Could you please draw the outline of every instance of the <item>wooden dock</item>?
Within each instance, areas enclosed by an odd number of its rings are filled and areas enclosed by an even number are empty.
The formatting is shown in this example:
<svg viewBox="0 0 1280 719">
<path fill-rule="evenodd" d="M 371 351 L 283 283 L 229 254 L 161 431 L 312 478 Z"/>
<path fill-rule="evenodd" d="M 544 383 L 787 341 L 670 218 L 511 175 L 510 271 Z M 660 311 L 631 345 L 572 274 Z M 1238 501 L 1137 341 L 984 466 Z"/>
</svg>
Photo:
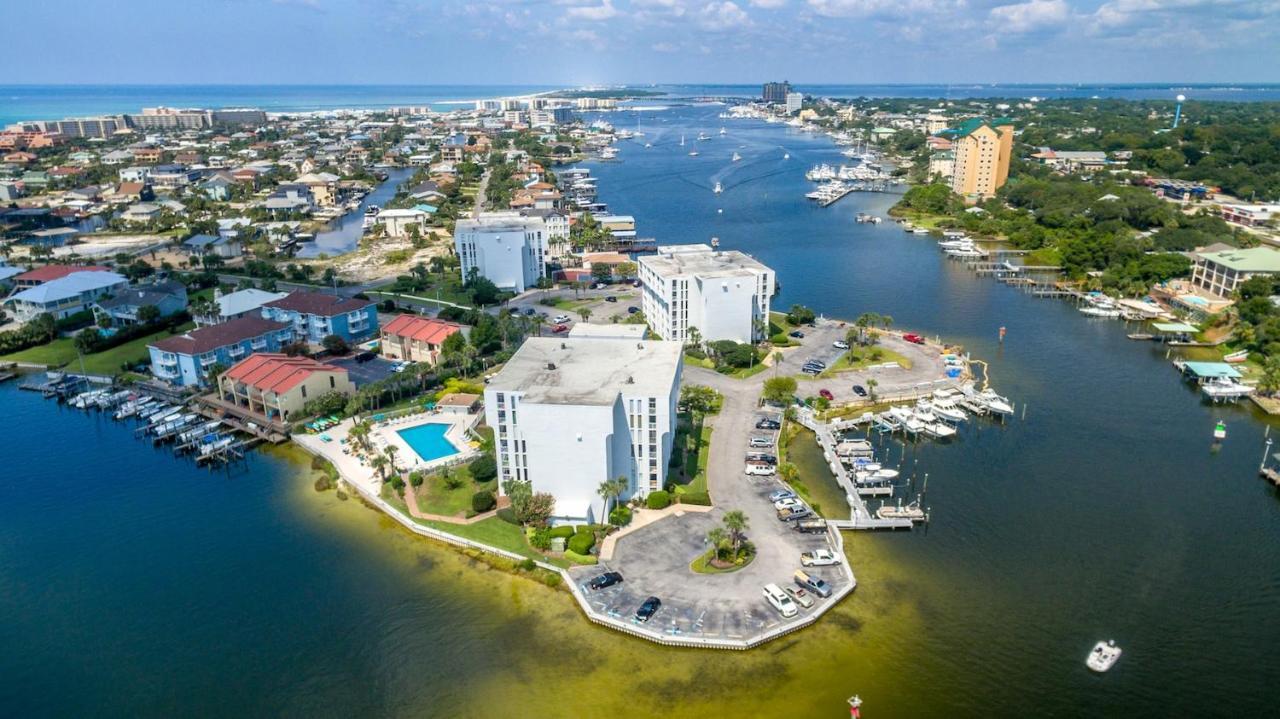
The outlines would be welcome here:
<svg viewBox="0 0 1280 719">
<path fill-rule="evenodd" d="M 797 411 L 797 422 L 814 432 L 822 449 L 825 458 L 838 483 L 844 491 L 851 508 L 851 516 L 849 520 L 828 520 L 830 525 L 845 529 L 862 530 L 891 529 L 911 529 L 914 523 L 909 519 L 882 519 L 876 516 L 869 510 L 858 489 L 835 452 L 836 442 L 830 425 L 818 420 L 811 410 L 805 408 Z"/>
</svg>

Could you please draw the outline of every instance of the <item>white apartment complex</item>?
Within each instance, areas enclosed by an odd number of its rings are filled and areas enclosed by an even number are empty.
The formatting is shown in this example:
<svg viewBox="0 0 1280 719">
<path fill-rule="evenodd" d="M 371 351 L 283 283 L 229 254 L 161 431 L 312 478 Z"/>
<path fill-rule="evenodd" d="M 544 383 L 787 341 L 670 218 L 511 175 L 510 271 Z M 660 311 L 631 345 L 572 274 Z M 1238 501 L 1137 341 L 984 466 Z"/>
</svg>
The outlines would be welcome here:
<svg viewBox="0 0 1280 719">
<path fill-rule="evenodd" d="M 510 211 L 481 214 L 478 218 L 458 220 L 455 227 L 454 239 L 463 279 L 467 278 L 473 268 L 500 288 L 520 293 L 536 285 L 539 279 L 545 276 L 546 238 L 545 226 L 541 218 L 524 216 Z"/>
<path fill-rule="evenodd" d="M 650 326 L 659 337 L 684 344 L 688 339 L 689 327 L 697 327 L 704 341 L 731 340 L 743 343 L 753 342 L 761 336 L 759 324 L 763 323 L 766 333 L 771 299 L 774 293 L 776 277 L 774 271 L 748 255 L 737 251 L 719 251 L 703 244 L 659 246 L 656 255 L 643 256 L 638 259 L 639 277 L 643 284 L 642 309 Z"/>
<path fill-rule="evenodd" d="M 548 492 L 556 498 L 553 523 L 605 522 L 604 500 L 597 494 L 600 483 L 610 478 L 625 477 L 629 484 L 622 501 L 663 488 L 673 448 L 675 418 L 682 367 L 682 346 L 676 342 L 593 338 L 529 338 L 485 388 L 486 423 L 494 428 L 500 489 L 507 480 L 529 481 L 534 492 Z"/>
</svg>

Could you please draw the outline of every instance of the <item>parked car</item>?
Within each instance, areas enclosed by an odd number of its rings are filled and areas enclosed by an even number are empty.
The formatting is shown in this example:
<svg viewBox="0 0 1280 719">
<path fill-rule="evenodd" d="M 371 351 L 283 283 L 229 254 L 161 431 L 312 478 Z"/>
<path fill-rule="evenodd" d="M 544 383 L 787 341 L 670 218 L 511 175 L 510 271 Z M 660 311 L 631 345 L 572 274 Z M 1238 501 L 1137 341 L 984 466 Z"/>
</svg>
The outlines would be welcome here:
<svg viewBox="0 0 1280 719">
<path fill-rule="evenodd" d="M 746 475 L 755 476 L 771 476 L 775 474 L 776 470 L 774 466 L 770 464 L 761 462 L 747 462 L 744 471 Z"/>
<path fill-rule="evenodd" d="M 632 286 L 638 288 L 642 286 L 642 282 L 638 279 L 632 281 Z"/>
<path fill-rule="evenodd" d="M 370 361 L 376 358 L 376 354 L 372 352 L 366 351 L 355 355 L 355 361 L 358 363 L 365 363 Z"/>
<path fill-rule="evenodd" d="M 801 559 L 802 566 L 828 566 L 840 564 L 840 558 L 831 551 L 827 549 L 819 549 L 809 552 L 802 552 Z"/>
<path fill-rule="evenodd" d="M 661 600 L 654 596 L 650 596 L 644 601 L 636 611 L 634 617 L 635 621 L 643 623 L 649 621 L 659 610 L 661 606 Z"/>
<path fill-rule="evenodd" d="M 775 420 L 767 418 L 762 418 L 757 422 L 755 426 L 757 429 L 776 430 L 780 429 L 781 424 Z"/>
<path fill-rule="evenodd" d="M 789 337 L 798 339 L 802 339 L 806 336 L 802 331 L 798 330 L 792 330 L 788 335 Z"/>
<path fill-rule="evenodd" d="M 774 444 L 774 440 L 772 437 L 758 436 L 752 436 L 749 441 L 749 447 L 760 448 L 772 447 Z"/>
<path fill-rule="evenodd" d="M 532 316 L 536 314 L 536 310 L 532 307 L 529 307 L 524 310 L 524 314 L 527 316 Z"/>
<path fill-rule="evenodd" d="M 834 348 L 842 350 L 848 350 L 850 347 L 848 343 L 844 341 L 840 340 L 835 340 L 832 344 Z"/>
<path fill-rule="evenodd" d="M 393 372 L 398 373 L 402 373 L 410 367 L 414 363 L 407 361 L 399 361 L 394 364 L 393 368 Z"/>
<path fill-rule="evenodd" d="M 809 517 L 812 513 L 809 507 L 803 506 L 791 507 L 777 510 L 777 518 L 781 521 L 795 521 Z"/>
<path fill-rule="evenodd" d="M 827 526 L 825 520 L 820 518 L 813 518 L 811 519 L 802 519 L 794 523 L 793 529 L 799 532 L 808 534 L 823 533 L 827 532 Z"/>
<path fill-rule="evenodd" d="M 864 387 L 860 385 L 853 385 L 852 390 L 854 394 L 860 397 L 868 397 L 868 392 Z"/>
<path fill-rule="evenodd" d="M 829 597 L 832 593 L 832 588 L 826 581 L 817 576 L 809 574 L 803 570 L 797 570 L 793 576 L 795 583 L 799 586 L 823 598 Z"/>
<path fill-rule="evenodd" d="M 623 582 L 623 578 L 621 574 L 617 572 L 610 571 L 597 576 L 591 579 L 587 584 L 588 588 L 593 591 L 602 590 Z"/>
<path fill-rule="evenodd" d="M 748 453 L 746 457 L 747 461 L 761 462 L 776 465 L 778 460 L 776 456 L 769 454 L 756 452 L 758 453 Z"/>
<path fill-rule="evenodd" d="M 829 401 L 833 401 L 834 397 L 832 393 L 827 389 L 824 388 L 819 390 L 819 396 Z"/>
<path fill-rule="evenodd" d="M 618 301 L 616 296 L 606 296 L 605 299 L 606 302 L 616 303 Z"/>
<path fill-rule="evenodd" d="M 607 288 L 607 284 L 603 282 L 596 282 L 591 286 L 591 290 L 592 289 L 598 290 Z"/>
<path fill-rule="evenodd" d="M 777 502 L 789 498 L 794 498 L 796 497 L 795 493 L 788 489 L 782 489 L 772 492 L 769 496 L 770 502 Z"/>
<path fill-rule="evenodd" d="M 565 314 L 560 314 L 553 318 L 553 323 L 560 324 L 566 323 L 570 321 L 570 317 Z"/>
<path fill-rule="evenodd" d="M 767 602 L 785 618 L 795 617 L 799 611 L 798 607 L 791 597 L 775 584 L 767 584 L 763 589 L 763 595 Z"/>
<path fill-rule="evenodd" d="M 802 372 L 816 376 L 824 370 L 816 365 L 806 364 L 801 369 Z"/>
<path fill-rule="evenodd" d="M 800 507 L 804 506 L 803 502 L 798 498 L 794 496 L 789 497 L 785 497 L 774 502 L 775 510 L 779 510 Z"/>
<path fill-rule="evenodd" d="M 567 325 L 563 324 L 555 324 L 551 329 L 551 333 L 562 333 L 567 331 L 568 329 Z"/>
<path fill-rule="evenodd" d="M 914 333 L 906 333 L 903 335 L 903 339 L 908 342 L 921 345 L 925 344 L 925 339 L 919 335 Z"/>
<path fill-rule="evenodd" d="M 635 314 L 640 312 L 640 308 L 635 306 L 628 306 L 626 311 L 630 314 Z"/>
<path fill-rule="evenodd" d="M 823 370 L 827 369 L 827 364 L 823 361 L 819 359 L 815 358 L 811 358 L 805 361 L 806 366 L 809 365 L 815 366 Z"/>
<path fill-rule="evenodd" d="M 813 598 L 804 588 L 789 586 L 783 589 L 799 606 L 805 609 L 811 608 L 815 603 Z"/>
</svg>

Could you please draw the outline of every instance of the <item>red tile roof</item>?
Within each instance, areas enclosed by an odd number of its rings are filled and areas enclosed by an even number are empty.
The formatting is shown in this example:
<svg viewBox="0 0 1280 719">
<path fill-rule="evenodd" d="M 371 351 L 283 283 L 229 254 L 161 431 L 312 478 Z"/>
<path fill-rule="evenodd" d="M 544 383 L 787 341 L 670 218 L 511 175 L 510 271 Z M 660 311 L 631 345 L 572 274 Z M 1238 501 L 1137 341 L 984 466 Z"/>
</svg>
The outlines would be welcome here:
<svg viewBox="0 0 1280 719">
<path fill-rule="evenodd" d="M 262 391 L 283 394 L 299 384 L 316 372 L 348 373 L 347 369 L 327 364 L 305 357 L 291 357 L 286 355 L 273 353 L 257 353 L 236 364 L 225 372 L 226 376 Z"/>
<path fill-rule="evenodd" d="M 439 345 L 449 336 L 461 330 L 461 325 L 436 319 L 426 318 L 409 315 L 399 315 L 387 324 L 383 329 L 385 333 L 435 345 Z"/>
<path fill-rule="evenodd" d="M 227 322 L 194 330 L 184 334 L 163 339 L 149 345 L 162 351 L 186 355 L 197 355 L 238 342 L 288 328 L 288 324 L 251 316 L 234 319 Z"/>
<path fill-rule="evenodd" d="M 111 271 L 111 267 L 101 266 L 69 265 L 47 265 L 18 275 L 13 279 L 17 282 L 34 282 L 40 284 L 65 277 L 73 272 L 100 271 Z"/>
<path fill-rule="evenodd" d="M 331 295 L 312 292 L 295 291 L 283 298 L 268 303 L 264 306 L 307 314 L 331 317 L 365 308 L 376 303 L 370 300 L 347 299 Z"/>
</svg>

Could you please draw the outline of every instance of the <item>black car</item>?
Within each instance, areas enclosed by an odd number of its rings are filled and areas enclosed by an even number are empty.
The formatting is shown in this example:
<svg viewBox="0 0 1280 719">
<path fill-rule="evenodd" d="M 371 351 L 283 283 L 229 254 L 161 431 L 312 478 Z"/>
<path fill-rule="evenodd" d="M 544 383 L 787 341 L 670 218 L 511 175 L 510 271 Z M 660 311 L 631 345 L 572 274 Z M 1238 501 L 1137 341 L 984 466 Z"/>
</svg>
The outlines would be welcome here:
<svg viewBox="0 0 1280 719">
<path fill-rule="evenodd" d="M 788 336 L 794 338 L 801 339 L 805 337 L 805 334 L 801 331 L 795 330 L 790 332 Z"/>
<path fill-rule="evenodd" d="M 626 311 L 630 314 L 635 314 L 641 311 L 640 310 L 639 308 L 635 306 L 629 306 Z"/>
<path fill-rule="evenodd" d="M 610 302 L 615 303 L 618 301 L 616 296 L 606 296 L 605 299 L 606 302 Z"/>
<path fill-rule="evenodd" d="M 358 363 L 365 363 L 370 361 L 376 358 L 376 353 L 366 351 L 358 354 L 355 357 L 355 361 Z"/>
<path fill-rule="evenodd" d="M 755 425 L 757 429 L 775 430 L 780 429 L 780 423 L 770 419 L 761 419 Z"/>
<path fill-rule="evenodd" d="M 651 596 L 644 601 L 636 611 L 634 618 L 637 622 L 647 622 L 658 612 L 661 606 L 661 601 L 656 597 Z"/>
<path fill-rule="evenodd" d="M 749 453 L 746 457 L 747 461 L 760 462 L 772 465 L 777 465 L 777 456 L 766 453 Z"/>
<path fill-rule="evenodd" d="M 610 571 L 602 574 L 591 579 L 587 584 L 588 588 L 593 591 L 601 590 L 623 582 L 623 578 L 620 573 Z"/>
<path fill-rule="evenodd" d="M 807 364 L 802 367 L 802 371 L 809 374 L 816 375 L 820 374 L 823 370 L 823 368 L 816 365 Z"/>
<path fill-rule="evenodd" d="M 857 396 L 861 397 L 865 397 L 868 395 L 867 391 L 863 386 L 859 385 L 853 385 L 852 390 Z"/>
<path fill-rule="evenodd" d="M 524 309 L 524 314 L 527 316 L 532 316 L 536 314 L 536 310 L 531 307 Z"/>
</svg>

